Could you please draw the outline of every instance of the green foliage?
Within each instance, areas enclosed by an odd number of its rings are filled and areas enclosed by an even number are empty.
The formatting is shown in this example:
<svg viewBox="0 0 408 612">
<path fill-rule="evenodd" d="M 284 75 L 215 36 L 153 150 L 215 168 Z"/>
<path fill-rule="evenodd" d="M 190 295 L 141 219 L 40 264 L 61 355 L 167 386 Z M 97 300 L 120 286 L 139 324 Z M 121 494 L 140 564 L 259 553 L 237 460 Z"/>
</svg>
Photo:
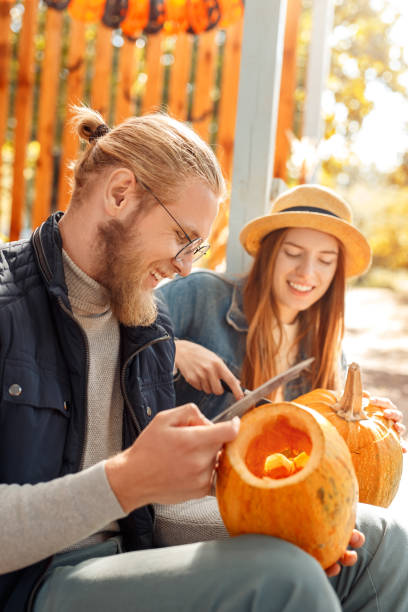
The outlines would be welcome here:
<svg viewBox="0 0 408 612">
<path fill-rule="evenodd" d="M 370 241 L 374 255 L 374 259 L 373 263 L 378 266 L 386 267 L 391 269 L 404 268 L 408 270 L 408 188 L 395 191 L 392 201 L 386 204 L 380 217 L 373 221 L 373 225 L 370 234 Z"/>
<path fill-rule="evenodd" d="M 324 122 L 324 141 L 315 144 L 316 154 L 322 165 L 321 181 L 334 187 L 338 184 L 351 184 L 366 179 L 368 173 L 372 181 L 372 172 L 363 167 L 361 161 L 352 150 L 364 120 L 373 109 L 374 105 L 369 93 L 371 84 L 382 84 L 387 91 L 407 95 L 403 79 L 408 79 L 407 55 L 391 34 L 400 16 L 388 0 L 335 0 L 334 21 L 331 36 L 331 61 L 323 108 Z M 313 1 L 303 0 L 297 48 L 297 86 L 295 96 L 296 109 L 293 131 L 298 140 L 302 137 L 303 109 L 306 93 L 306 75 L 313 14 Z M 404 159 L 399 168 L 387 178 L 390 184 L 408 185 L 408 173 Z M 299 176 L 289 176 L 289 182 L 293 179 L 297 180 Z"/>
<path fill-rule="evenodd" d="M 373 108 L 373 102 L 367 98 L 367 86 L 374 81 L 384 84 L 391 91 L 405 94 L 405 89 L 399 79 L 402 71 L 408 69 L 403 60 L 403 48 L 397 48 L 391 37 L 391 31 L 399 16 L 397 12 L 392 12 L 386 2 L 379 1 L 375 3 L 369 0 L 336 0 L 331 65 L 328 87 L 334 96 L 336 112 L 325 115 L 325 139 L 339 133 L 347 144 L 349 152 L 347 157 L 341 160 L 341 169 L 333 156 L 323 162 L 325 173 L 334 176 L 350 169 L 353 175 L 353 167 L 359 161 L 354 159 L 350 149 L 364 119 Z"/>
<path fill-rule="evenodd" d="M 367 237 L 373 252 L 373 260 L 372 271 L 367 278 L 377 284 L 381 278 L 388 286 L 397 279 L 396 272 L 408 276 L 408 187 L 390 186 L 384 182 L 373 187 L 369 184 L 356 184 L 351 188 L 344 190 L 340 190 L 341 195 L 350 203 L 353 209 L 356 224 Z M 386 281 L 387 273 L 390 278 Z"/>
<path fill-rule="evenodd" d="M 365 91 L 367 83 L 375 79 L 382 82 L 394 91 L 406 92 L 398 80 L 402 65 L 397 62 L 393 64 L 390 60 L 391 43 L 390 32 L 399 15 L 395 13 L 390 23 L 391 16 L 384 15 L 384 11 L 373 10 L 371 0 L 342 0 L 337 2 L 335 12 L 334 37 L 337 31 L 337 42 L 332 49 L 331 73 L 329 86 L 335 94 L 336 100 L 345 105 L 348 111 L 348 121 L 345 125 L 346 132 L 351 136 L 350 129 L 350 122 L 357 121 L 360 126 L 364 117 L 371 109 L 372 103 L 365 98 Z M 327 127 L 330 131 L 330 122 L 326 122 Z"/>
</svg>

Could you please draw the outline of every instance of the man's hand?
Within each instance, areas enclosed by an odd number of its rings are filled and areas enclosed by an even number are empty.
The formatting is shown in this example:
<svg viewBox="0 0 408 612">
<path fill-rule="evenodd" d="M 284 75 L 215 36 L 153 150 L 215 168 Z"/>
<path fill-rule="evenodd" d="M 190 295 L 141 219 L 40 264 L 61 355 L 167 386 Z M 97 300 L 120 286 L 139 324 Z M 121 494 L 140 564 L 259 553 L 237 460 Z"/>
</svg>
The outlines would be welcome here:
<svg viewBox="0 0 408 612">
<path fill-rule="evenodd" d="M 346 550 L 341 557 L 338 562 L 326 569 L 326 573 L 328 577 L 333 577 L 339 574 L 343 565 L 347 567 L 352 566 L 356 563 L 358 556 L 356 550 Z M 360 548 L 364 544 L 365 540 L 364 534 L 359 531 L 354 529 L 351 536 L 349 544 L 352 548 Z"/>
<path fill-rule="evenodd" d="M 231 441 L 235 438 L 239 430 L 239 419 L 216 424 L 209 421 L 194 404 L 188 404 L 158 413 L 131 446 L 121 453 L 107 460 L 105 467 L 108 480 L 119 502 L 126 513 L 136 508 L 149 503 L 178 503 L 190 499 L 203 497 L 209 493 L 218 454 L 224 443 Z"/>
<path fill-rule="evenodd" d="M 198 344 L 184 340 L 176 340 L 176 349 L 175 364 L 187 382 L 197 390 L 201 390 L 208 394 L 212 393 L 220 396 L 224 391 L 221 383 L 221 379 L 229 386 L 236 400 L 243 398 L 243 393 L 239 381 L 229 369 L 221 358 L 215 353 Z"/>
</svg>

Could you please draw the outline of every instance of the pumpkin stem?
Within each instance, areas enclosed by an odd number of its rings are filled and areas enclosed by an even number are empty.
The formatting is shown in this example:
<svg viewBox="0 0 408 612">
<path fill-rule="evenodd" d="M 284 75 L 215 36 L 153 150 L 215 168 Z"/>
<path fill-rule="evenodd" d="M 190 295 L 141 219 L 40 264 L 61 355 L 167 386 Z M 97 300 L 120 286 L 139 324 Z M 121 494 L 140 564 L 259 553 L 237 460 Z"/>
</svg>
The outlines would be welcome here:
<svg viewBox="0 0 408 612">
<path fill-rule="evenodd" d="M 363 403 L 363 394 L 360 369 L 358 363 L 352 363 L 349 367 L 343 395 L 339 401 L 333 406 L 338 415 L 349 421 L 356 421 L 368 418 L 364 410 Z"/>
</svg>

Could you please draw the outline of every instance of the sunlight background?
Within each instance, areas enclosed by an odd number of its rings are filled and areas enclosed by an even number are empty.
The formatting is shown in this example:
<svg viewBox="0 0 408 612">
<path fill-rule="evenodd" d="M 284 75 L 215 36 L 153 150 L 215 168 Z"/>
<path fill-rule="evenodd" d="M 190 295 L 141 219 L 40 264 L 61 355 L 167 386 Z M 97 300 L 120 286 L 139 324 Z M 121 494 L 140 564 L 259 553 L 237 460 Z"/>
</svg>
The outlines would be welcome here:
<svg viewBox="0 0 408 612">
<path fill-rule="evenodd" d="M 374 105 L 373 109 L 364 120 L 362 127 L 355 140 L 353 150 L 366 165 L 374 164 L 379 171 L 383 173 L 391 172 L 401 163 L 403 154 L 408 148 L 408 70 L 404 69 L 398 78 L 400 84 L 404 86 L 406 95 L 390 91 L 385 84 L 373 80 L 367 87 L 366 96 Z M 395 21 L 396 15 L 400 14 L 390 31 L 390 39 L 393 44 L 390 48 L 390 66 L 396 70 L 400 70 L 408 64 L 408 46 L 407 42 L 408 22 L 408 3 L 404 0 L 372 0 L 371 6 L 380 13 L 380 19 L 386 23 L 391 23 Z"/>
</svg>

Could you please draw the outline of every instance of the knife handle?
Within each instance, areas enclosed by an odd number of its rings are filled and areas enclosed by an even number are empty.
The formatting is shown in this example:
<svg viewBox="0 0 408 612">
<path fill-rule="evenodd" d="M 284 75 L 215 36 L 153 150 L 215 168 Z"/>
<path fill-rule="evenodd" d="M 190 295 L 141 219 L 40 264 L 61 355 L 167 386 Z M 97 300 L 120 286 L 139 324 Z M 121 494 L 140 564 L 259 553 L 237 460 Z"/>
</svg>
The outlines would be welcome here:
<svg viewBox="0 0 408 612">
<path fill-rule="evenodd" d="M 265 403 L 273 403 L 270 399 L 266 398 L 260 398 L 256 404 L 255 403 L 256 406 Z M 231 389 L 227 383 L 221 379 L 221 383 L 223 388 L 226 392 L 232 393 Z M 250 391 L 247 389 L 241 386 L 242 391 L 245 397 Z"/>
<path fill-rule="evenodd" d="M 225 392 L 233 393 L 232 392 L 232 391 L 228 384 L 224 381 L 225 380 L 220 379 L 221 384 Z M 241 387 L 243 393 L 245 394 L 246 391 L 247 390 Z"/>
</svg>

